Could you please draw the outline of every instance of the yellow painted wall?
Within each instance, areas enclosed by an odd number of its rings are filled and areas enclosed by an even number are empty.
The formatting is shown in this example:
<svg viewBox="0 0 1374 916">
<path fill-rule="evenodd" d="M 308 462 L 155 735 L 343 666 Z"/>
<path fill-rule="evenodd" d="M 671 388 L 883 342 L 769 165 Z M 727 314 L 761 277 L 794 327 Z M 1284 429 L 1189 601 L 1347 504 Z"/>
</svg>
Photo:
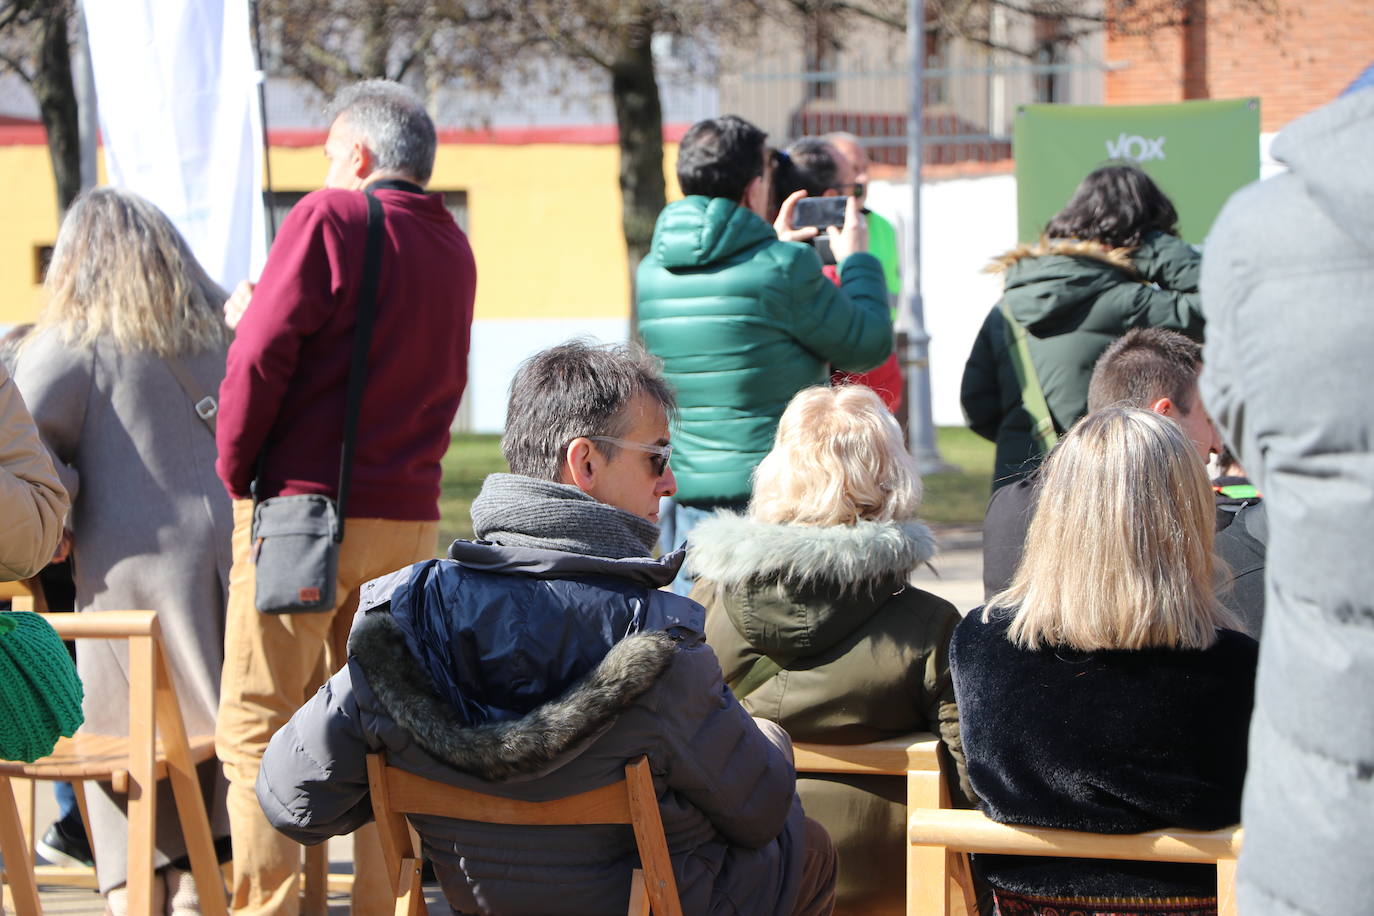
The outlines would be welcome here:
<svg viewBox="0 0 1374 916">
<path fill-rule="evenodd" d="M 6 200 L 7 216 L 0 223 L 0 324 L 15 324 L 32 321 L 42 304 L 42 288 L 36 281 L 35 246 L 52 245 L 55 239 L 57 216 L 55 184 L 46 145 L 26 145 L 0 146 L 0 199 Z"/>
<path fill-rule="evenodd" d="M 467 192 L 469 233 L 478 264 L 477 319 L 620 318 L 628 317 L 629 273 L 620 219 L 621 198 L 618 186 L 618 149 L 613 145 L 563 144 L 496 145 L 490 144 L 441 144 L 430 189 Z M 41 305 L 41 287 L 35 283 L 34 247 L 52 244 L 56 231 L 55 190 L 45 145 L 0 146 L 0 198 L 7 202 L 8 218 L 0 223 L 0 325 L 31 321 Z M 324 178 L 326 163 L 320 147 L 278 148 L 272 149 L 272 178 L 276 190 L 314 190 Z M 664 150 L 670 197 L 678 195 L 672 169 L 677 147 Z"/>
</svg>

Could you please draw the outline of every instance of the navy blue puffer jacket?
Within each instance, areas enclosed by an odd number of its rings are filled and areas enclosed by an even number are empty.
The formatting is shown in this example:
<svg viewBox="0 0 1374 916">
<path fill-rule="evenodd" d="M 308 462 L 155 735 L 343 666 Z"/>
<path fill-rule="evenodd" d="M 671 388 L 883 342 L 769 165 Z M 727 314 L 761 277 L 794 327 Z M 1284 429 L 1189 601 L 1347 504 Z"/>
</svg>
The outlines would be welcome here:
<svg viewBox="0 0 1374 916">
<path fill-rule="evenodd" d="M 527 800 L 551 800 L 619 780 L 628 759 L 648 755 L 685 913 L 791 913 L 797 895 L 802 863 L 802 817 L 792 767 L 724 687 L 716 657 L 703 641 L 703 610 L 693 602 L 658 589 L 674 577 L 682 556 L 617 560 L 550 551 L 457 541 L 449 559 L 421 563 L 366 585 L 350 638 L 348 663 L 273 739 L 262 762 L 257 793 L 272 824 L 306 844 L 354 830 L 371 817 L 364 757 L 384 749 L 390 763 L 423 776 L 482 792 Z M 437 818 L 414 819 L 449 902 L 459 912 L 598 914 L 623 911 L 636 855 L 628 826 L 511 827 Z"/>
</svg>

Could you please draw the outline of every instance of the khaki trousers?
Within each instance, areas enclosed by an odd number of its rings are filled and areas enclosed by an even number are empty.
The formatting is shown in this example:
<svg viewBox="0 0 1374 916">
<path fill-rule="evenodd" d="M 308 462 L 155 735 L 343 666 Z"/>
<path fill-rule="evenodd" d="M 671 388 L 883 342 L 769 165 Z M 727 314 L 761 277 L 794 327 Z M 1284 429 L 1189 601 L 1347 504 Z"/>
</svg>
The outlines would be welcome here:
<svg viewBox="0 0 1374 916">
<path fill-rule="evenodd" d="M 225 652 L 215 746 L 229 782 L 228 806 L 234 853 L 231 907 L 237 914 L 297 916 L 300 906 L 301 847 L 272 828 L 259 806 L 254 787 L 267 743 L 326 677 L 346 661 L 346 641 L 358 600 L 359 587 L 366 581 L 435 555 L 438 523 L 348 518 L 340 551 L 337 584 L 338 605 L 331 613 L 261 615 L 254 606 L 255 570 L 251 557 L 251 500 L 234 502 L 233 561 L 230 575 Z M 395 910 L 374 824 L 355 832 L 352 916 L 383 916 Z"/>
</svg>

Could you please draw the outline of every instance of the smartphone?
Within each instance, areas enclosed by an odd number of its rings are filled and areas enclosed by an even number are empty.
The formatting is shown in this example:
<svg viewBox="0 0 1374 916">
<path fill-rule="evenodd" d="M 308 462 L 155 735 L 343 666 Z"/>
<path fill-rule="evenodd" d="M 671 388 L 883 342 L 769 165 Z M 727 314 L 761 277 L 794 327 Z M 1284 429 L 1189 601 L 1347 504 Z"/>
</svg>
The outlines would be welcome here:
<svg viewBox="0 0 1374 916">
<path fill-rule="evenodd" d="M 792 212 L 792 228 L 811 226 L 822 228 L 829 226 L 842 227 L 844 223 L 848 197 L 807 197 L 797 201 Z"/>
</svg>

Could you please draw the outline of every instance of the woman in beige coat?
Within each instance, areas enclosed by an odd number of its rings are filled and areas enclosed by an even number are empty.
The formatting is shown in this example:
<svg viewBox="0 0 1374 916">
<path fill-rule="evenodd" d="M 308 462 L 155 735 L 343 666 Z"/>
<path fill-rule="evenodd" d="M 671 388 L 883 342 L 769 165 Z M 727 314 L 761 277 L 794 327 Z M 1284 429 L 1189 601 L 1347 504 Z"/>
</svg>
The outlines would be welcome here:
<svg viewBox="0 0 1374 916">
<path fill-rule="evenodd" d="M 21 351 L 15 377 L 74 502 L 71 521 L 77 610 L 156 609 L 183 716 L 190 734 L 213 733 L 223 649 L 225 595 L 232 521 L 229 498 L 214 472 L 215 436 L 194 405 L 217 392 L 223 374 L 229 333 L 221 315 L 224 293 L 209 279 L 170 220 L 149 202 L 118 188 L 97 188 L 81 196 L 65 217 L 47 279 L 49 300 Z M 86 732 L 123 735 L 128 725 L 125 647 L 103 641 L 78 646 L 78 667 L 86 690 Z M 113 914 L 121 914 L 127 869 L 127 827 L 122 798 L 86 785 L 99 885 Z M 173 913 L 196 913 L 199 903 L 188 872 L 175 808 L 164 786 L 158 802 L 158 860 Z M 214 832 L 228 844 L 222 779 L 214 760 L 202 767 Z"/>
<path fill-rule="evenodd" d="M 780 422 L 774 447 L 758 467 L 747 517 L 721 512 L 692 530 L 688 562 L 700 578 L 691 596 L 707 608 L 706 639 L 717 654 L 726 680 L 751 714 L 780 723 L 794 740 L 855 745 L 918 731 L 936 731 L 952 753 L 964 782 L 958 718 L 948 666 L 948 643 L 960 616 L 950 603 L 907 583 L 911 571 L 934 555 L 934 538 L 916 517 L 922 486 L 897 424 L 874 391 L 861 386 L 805 389 L 792 400 Z M 803 775 L 797 786 L 806 813 L 827 828 L 839 853 L 837 912 L 873 914 L 903 912 L 905 785 L 900 777 Z"/>
<path fill-rule="evenodd" d="M 29 578 L 50 561 L 61 534 L 63 522 L 69 505 L 66 492 L 59 480 L 50 457 L 40 441 L 32 419 L 18 390 L 4 366 L 0 364 L 0 582 Z"/>
</svg>

